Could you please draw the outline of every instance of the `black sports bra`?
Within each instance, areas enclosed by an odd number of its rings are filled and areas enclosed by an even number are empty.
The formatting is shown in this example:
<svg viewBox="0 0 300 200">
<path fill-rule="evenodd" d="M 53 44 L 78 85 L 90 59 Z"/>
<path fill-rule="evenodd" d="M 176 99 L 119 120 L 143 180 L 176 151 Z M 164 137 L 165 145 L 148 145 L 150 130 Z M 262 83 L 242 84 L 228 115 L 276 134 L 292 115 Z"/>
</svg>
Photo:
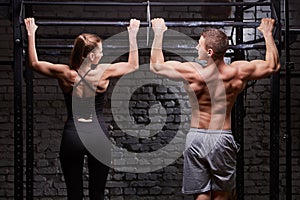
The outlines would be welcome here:
<svg viewBox="0 0 300 200">
<path fill-rule="evenodd" d="M 68 116 L 68 120 L 73 118 L 73 112 L 72 107 L 73 101 L 76 97 L 76 113 L 80 113 L 80 116 L 76 116 L 76 118 L 78 118 L 87 119 L 91 117 L 90 115 L 94 112 L 93 109 L 95 109 L 97 116 L 102 114 L 103 110 L 103 107 L 105 99 L 105 92 L 101 93 L 97 93 L 96 92 L 94 88 L 91 86 L 89 82 L 85 80 L 86 75 L 93 69 L 89 69 L 83 76 L 81 75 L 77 72 L 81 79 L 73 86 L 76 87 L 82 82 L 83 82 L 87 85 L 89 89 L 96 93 L 96 94 L 95 96 L 91 97 L 78 97 L 74 95 L 72 95 L 72 92 L 68 93 L 63 93 L 67 109 Z"/>
</svg>

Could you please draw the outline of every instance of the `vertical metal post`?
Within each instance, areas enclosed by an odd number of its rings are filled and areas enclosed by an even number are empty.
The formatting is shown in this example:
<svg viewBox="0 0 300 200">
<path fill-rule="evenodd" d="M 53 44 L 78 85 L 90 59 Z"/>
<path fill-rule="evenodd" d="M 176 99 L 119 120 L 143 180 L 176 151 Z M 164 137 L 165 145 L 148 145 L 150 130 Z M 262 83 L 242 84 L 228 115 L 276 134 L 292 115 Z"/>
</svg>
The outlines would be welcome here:
<svg viewBox="0 0 300 200">
<path fill-rule="evenodd" d="M 271 98 L 270 113 L 270 200 L 279 200 L 279 129 L 280 99 L 280 76 L 279 72 L 271 76 L 271 95 L 270 100 Z M 276 13 L 272 13 L 272 18 L 276 14 L 278 18 L 277 24 L 280 24 L 280 0 L 272 0 Z M 274 37 L 277 44 L 277 47 L 280 53 L 281 48 L 280 45 L 281 31 L 281 27 L 276 27 L 276 32 Z"/>
<path fill-rule="evenodd" d="M 150 1 L 147 1 L 147 24 L 148 22 L 147 31 L 147 47 L 149 47 L 150 34 L 151 24 L 151 16 L 150 5 Z"/>
<path fill-rule="evenodd" d="M 291 146 L 291 97 L 291 82 L 290 84 L 291 74 L 290 52 L 289 43 L 290 43 L 289 36 L 289 1 L 285 0 L 285 53 L 286 54 L 285 61 L 285 70 L 286 74 L 285 78 L 286 88 L 285 94 L 286 100 L 286 149 L 286 200 L 291 200 L 292 198 L 292 164 L 291 155 L 292 151 Z"/>
<path fill-rule="evenodd" d="M 26 199 L 33 199 L 33 163 L 34 159 L 33 144 L 33 80 L 32 82 L 33 75 L 32 70 L 31 70 L 27 68 L 25 72 L 26 82 Z"/>
<path fill-rule="evenodd" d="M 33 176 L 34 151 L 33 142 L 33 129 L 34 131 L 33 122 L 33 74 L 32 70 L 27 67 L 26 68 L 25 72 L 26 86 L 26 199 L 33 199 L 33 185 L 34 181 Z M 25 10 L 26 16 L 32 16 L 32 6 L 28 5 L 26 5 Z M 26 57 L 28 57 L 28 54 L 26 54 Z M 26 65 L 28 66 L 28 64 L 26 61 Z"/>
<path fill-rule="evenodd" d="M 235 200 L 243 200 L 244 198 L 244 101 L 243 103 L 244 99 L 245 92 L 241 92 L 237 98 L 234 111 L 235 121 L 235 132 L 236 140 L 240 145 L 240 149 L 237 156 L 237 177 L 236 179 L 237 185 L 236 184 L 237 189 L 237 199 Z"/>
<path fill-rule="evenodd" d="M 14 198 L 17 200 L 23 200 L 23 135 L 22 137 L 23 132 L 22 99 L 22 60 L 21 33 L 19 17 L 21 8 L 21 0 L 13 0 L 12 4 L 13 14 L 13 29 L 14 51 L 13 71 L 14 73 Z"/>
<path fill-rule="evenodd" d="M 244 97 L 245 93 L 243 92 L 238 95 L 235 105 L 235 109 L 234 110 L 235 114 L 234 123 L 236 140 L 240 145 L 240 151 L 238 152 L 237 159 L 237 199 L 239 200 L 243 200 L 244 198 L 244 114 L 245 116 L 244 109 Z M 243 27 L 236 27 L 236 44 L 242 44 L 243 42 Z M 241 22 L 242 22 L 244 17 L 243 14 L 243 7 L 241 6 L 237 6 L 236 9 L 235 17 L 236 21 Z M 238 50 L 235 54 L 235 59 L 240 60 L 244 60 L 245 58 L 243 50 Z M 237 0 L 237 2 L 244 2 L 241 0 Z"/>
</svg>

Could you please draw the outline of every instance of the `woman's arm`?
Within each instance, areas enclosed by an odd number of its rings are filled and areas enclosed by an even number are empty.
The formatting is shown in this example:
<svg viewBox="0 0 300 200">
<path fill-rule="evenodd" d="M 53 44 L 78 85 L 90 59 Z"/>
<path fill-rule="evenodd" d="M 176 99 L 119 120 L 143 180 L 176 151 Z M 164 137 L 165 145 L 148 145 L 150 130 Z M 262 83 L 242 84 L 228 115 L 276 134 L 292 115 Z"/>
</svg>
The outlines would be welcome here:
<svg viewBox="0 0 300 200">
<path fill-rule="evenodd" d="M 129 53 L 128 62 L 122 62 L 111 64 L 108 67 L 104 73 L 101 79 L 107 79 L 115 77 L 120 77 L 124 75 L 132 72 L 138 69 L 139 65 L 138 45 L 137 44 L 137 34 L 139 29 L 140 23 L 140 21 L 136 19 L 130 19 L 130 24 L 128 28 L 129 40 Z"/>
<path fill-rule="evenodd" d="M 35 42 L 35 34 L 38 27 L 35 23 L 35 22 L 34 18 L 26 18 L 24 20 L 27 32 L 28 40 L 28 48 L 29 66 L 34 70 L 44 75 L 57 78 L 64 73 L 66 69 L 70 69 L 67 65 L 59 64 L 54 64 L 49 62 L 43 61 L 39 61 L 37 54 Z"/>
</svg>

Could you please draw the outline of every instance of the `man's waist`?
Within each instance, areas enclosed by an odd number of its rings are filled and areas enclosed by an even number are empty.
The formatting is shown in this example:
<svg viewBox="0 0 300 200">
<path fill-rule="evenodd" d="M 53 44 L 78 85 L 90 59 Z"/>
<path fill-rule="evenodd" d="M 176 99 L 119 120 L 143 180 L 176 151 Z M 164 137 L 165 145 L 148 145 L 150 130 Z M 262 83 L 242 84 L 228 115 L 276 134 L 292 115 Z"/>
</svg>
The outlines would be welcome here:
<svg viewBox="0 0 300 200">
<path fill-rule="evenodd" d="M 232 134 L 232 131 L 230 130 L 214 130 L 210 129 L 196 128 L 191 127 L 190 130 L 190 132 L 204 133 L 207 134 Z"/>
</svg>

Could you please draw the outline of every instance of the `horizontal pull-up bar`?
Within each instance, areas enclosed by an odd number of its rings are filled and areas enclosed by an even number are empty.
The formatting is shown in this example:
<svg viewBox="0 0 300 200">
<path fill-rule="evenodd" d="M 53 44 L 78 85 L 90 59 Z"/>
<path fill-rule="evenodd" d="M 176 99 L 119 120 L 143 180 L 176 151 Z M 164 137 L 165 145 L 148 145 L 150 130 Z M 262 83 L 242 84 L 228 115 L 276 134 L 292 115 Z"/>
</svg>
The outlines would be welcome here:
<svg viewBox="0 0 300 200">
<path fill-rule="evenodd" d="M 55 5 L 59 6 L 61 5 L 80 6 L 84 5 L 89 6 L 143 6 L 148 5 L 148 3 L 152 6 L 268 6 L 272 4 L 269 2 L 150 2 L 152 1 L 146 2 L 96 2 L 98 1 L 90 2 L 72 2 L 68 1 L 64 2 L 41 1 L 40 1 L 24 1 L 23 4 L 26 5 Z"/>
<path fill-rule="evenodd" d="M 246 10 L 254 6 L 249 5 L 245 5 L 247 6 L 243 7 L 243 10 Z M 266 3 L 265 0 L 257 0 L 256 3 Z"/>
<path fill-rule="evenodd" d="M 296 29 L 290 28 L 292 29 L 289 29 L 290 34 L 300 34 L 300 29 Z M 282 29 L 282 32 L 284 33 L 287 31 L 284 29 Z"/>
<path fill-rule="evenodd" d="M 68 2 L 70 1 L 65 2 L 61 1 L 63 2 L 41 1 L 24 1 L 23 4 L 26 5 L 48 5 L 59 6 L 63 5 L 76 6 L 142 6 L 147 5 L 147 2 L 141 2 L 137 3 L 131 2 L 94 2 Z"/>
<path fill-rule="evenodd" d="M 247 28 L 254 27 L 258 27 L 260 24 L 260 22 L 233 22 L 228 21 L 218 22 L 200 21 L 193 21 L 187 22 L 177 21 L 175 22 L 166 22 L 166 25 L 170 27 L 178 27 L 176 26 L 185 27 L 191 27 L 208 26 L 221 26 L 219 27 L 228 26 L 232 26 L 249 27 Z"/>
<path fill-rule="evenodd" d="M 269 2 L 150 2 L 150 5 L 155 6 L 268 6 L 272 4 Z"/>
<path fill-rule="evenodd" d="M 0 6 L 10 6 L 12 4 L 9 2 L 0 2 Z"/>
<path fill-rule="evenodd" d="M 236 50 L 242 50 L 261 49 L 265 49 L 265 45 L 257 44 L 241 44 L 237 45 L 231 45 L 230 44 L 229 49 Z M 73 48 L 73 45 L 56 45 L 58 44 L 50 45 L 44 45 L 40 44 L 42 45 L 37 45 L 37 48 L 40 49 L 69 49 Z M 174 45 L 176 46 L 170 47 L 164 47 L 164 49 L 177 49 L 188 50 L 192 50 L 196 52 L 194 53 L 197 53 L 195 49 L 195 47 L 191 47 L 187 46 L 183 47 L 182 45 L 178 46 Z M 109 45 L 105 45 L 104 48 L 108 50 L 123 49 L 128 49 L 128 46 L 123 46 Z M 27 47 L 27 45 L 24 45 L 24 47 Z"/>
<path fill-rule="evenodd" d="M 227 21 L 221 22 L 196 21 L 174 21 L 172 22 L 168 21 L 170 22 L 165 22 L 166 26 L 171 27 L 191 27 L 212 26 L 217 26 L 221 27 L 228 26 L 232 26 L 237 27 L 235 26 L 250 28 L 258 27 L 260 24 L 260 22 L 231 22 Z M 39 21 L 38 20 L 37 25 L 46 26 L 52 25 L 57 26 L 119 26 L 121 27 L 130 25 L 129 24 L 129 22 L 121 21 Z M 140 25 L 143 26 L 149 26 L 149 22 L 141 22 Z"/>
<path fill-rule="evenodd" d="M 13 65 L 13 61 L 0 61 L 0 65 Z"/>
</svg>

